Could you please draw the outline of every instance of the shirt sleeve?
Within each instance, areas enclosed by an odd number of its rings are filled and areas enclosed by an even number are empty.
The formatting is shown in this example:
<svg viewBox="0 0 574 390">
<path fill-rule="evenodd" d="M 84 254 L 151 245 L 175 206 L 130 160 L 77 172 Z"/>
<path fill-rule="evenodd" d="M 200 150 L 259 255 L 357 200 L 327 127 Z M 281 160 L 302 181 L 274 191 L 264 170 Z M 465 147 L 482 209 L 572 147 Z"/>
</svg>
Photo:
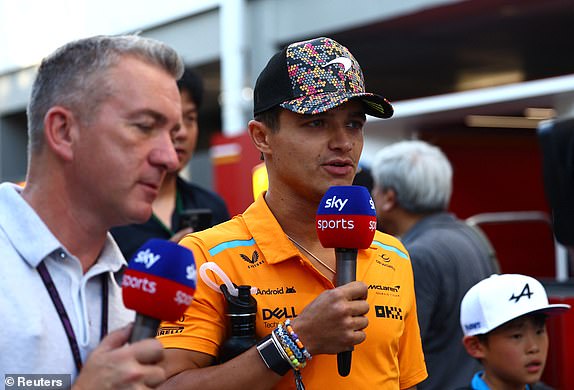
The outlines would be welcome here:
<svg viewBox="0 0 574 390">
<path fill-rule="evenodd" d="M 198 275 L 197 288 L 192 303 L 181 318 L 175 322 L 162 322 L 157 337 L 165 348 L 177 348 L 202 352 L 217 357 L 219 348 L 226 335 L 225 302 L 222 294 L 208 286 Z M 210 255 L 196 238 L 188 236 L 183 239 L 180 244 L 192 250 L 194 254 L 199 276 L 199 269 L 202 264 L 210 260 Z M 207 274 L 216 282 L 215 276 L 208 269 Z"/>
</svg>

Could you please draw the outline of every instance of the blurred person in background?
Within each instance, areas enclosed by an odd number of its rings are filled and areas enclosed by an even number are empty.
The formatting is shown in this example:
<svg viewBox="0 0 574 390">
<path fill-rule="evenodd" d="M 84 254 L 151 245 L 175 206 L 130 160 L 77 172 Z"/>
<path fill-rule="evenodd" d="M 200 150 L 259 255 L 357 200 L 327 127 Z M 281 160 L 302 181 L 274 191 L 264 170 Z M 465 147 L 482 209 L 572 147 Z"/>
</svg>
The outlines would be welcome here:
<svg viewBox="0 0 574 390">
<path fill-rule="evenodd" d="M 108 230 L 113 226 L 147 221 L 152 212 L 152 205 L 166 172 L 179 166 L 171 138 L 179 131 L 181 119 L 180 99 L 176 84 L 183 71 L 183 64 L 178 54 L 164 43 L 136 36 L 97 36 L 68 43 L 42 60 L 34 83 L 28 107 L 28 169 L 25 188 L 6 182 L 0 185 L 0 312 L 4 327 L 0 335 L 0 372 L 30 374 L 70 374 L 74 389 L 154 388 L 165 379 L 165 370 L 156 364 L 163 359 L 163 348 L 157 340 L 150 339 L 128 344 L 134 313 L 123 306 L 119 271 L 127 263 Z"/>
<path fill-rule="evenodd" d="M 449 389 L 467 384 L 479 366 L 476 360 L 467 355 L 460 342 L 462 335 L 459 323 L 459 308 L 462 297 L 471 286 L 498 270 L 487 245 L 476 231 L 447 211 L 451 196 L 453 171 L 449 161 L 440 149 L 422 141 L 413 140 L 395 143 L 384 147 L 378 151 L 371 167 L 374 181 L 373 195 L 378 217 L 378 229 L 400 238 L 410 255 L 414 276 L 418 316 L 426 364 L 429 375 L 428 379 L 418 385 L 419 389 Z"/>
<path fill-rule="evenodd" d="M 181 99 L 182 126 L 175 134 L 173 140 L 179 163 L 177 169 L 167 173 L 162 183 L 158 196 L 153 203 L 153 215 L 144 223 L 117 227 L 113 228 L 111 232 L 125 257 L 129 259 L 137 252 L 138 248 L 151 238 L 159 238 L 171 240 L 177 243 L 186 234 L 209 227 L 229 219 L 229 214 L 225 203 L 221 197 L 215 193 L 183 179 L 180 175 L 181 171 L 186 167 L 192 157 L 196 147 L 198 136 L 198 114 L 203 98 L 203 83 L 199 75 L 191 67 L 186 67 L 182 78 L 177 81 Z M 196 211 L 202 214 L 192 215 Z M 186 218 L 197 218 L 190 221 Z"/>
</svg>

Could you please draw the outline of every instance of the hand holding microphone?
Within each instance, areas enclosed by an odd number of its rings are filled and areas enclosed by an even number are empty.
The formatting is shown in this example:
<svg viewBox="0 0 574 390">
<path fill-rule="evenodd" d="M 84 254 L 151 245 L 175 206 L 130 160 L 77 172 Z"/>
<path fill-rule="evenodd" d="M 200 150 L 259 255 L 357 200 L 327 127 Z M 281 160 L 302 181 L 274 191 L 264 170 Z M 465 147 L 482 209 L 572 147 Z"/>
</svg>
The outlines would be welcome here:
<svg viewBox="0 0 574 390">
<path fill-rule="evenodd" d="M 137 312 L 135 324 L 113 331 L 104 338 L 99 346 L 93 350 L 81 371 L 72 389 L 93 390 L 104 388 L 154 388 L 162 383 L 166 378 L 165 370 L 157 364 L 163 359 L 163 348 L 160 342 L 154 339 L 160 320 L 178 320 L 191 302 L 196 286 L 196 270 L 193 255 L 191 251 L 172 242 L 153 239 L 146 242 L 131 259 L 122 279 L 122 293 L 125 306 Z"/>
<path fill-rule="evenodd" d="M 376 229 L 376 212 L 374 204 L 367 189 L 361 186 L 332 186 L 326 193 L 321 201 L 316 218 L 317 233 L 322 246 L 326 248 L 335 248 L 336 262 L 336 286 L 341 286 L 356 280 L 356 262 L 358 249 L 365 249 L 369 247 L 373 240 Z M 351 357 L 351 351 L 339 352 L 337 357 L 338 371 L 341 376 L 346 376 L 350 373 Z"/>
</svg>

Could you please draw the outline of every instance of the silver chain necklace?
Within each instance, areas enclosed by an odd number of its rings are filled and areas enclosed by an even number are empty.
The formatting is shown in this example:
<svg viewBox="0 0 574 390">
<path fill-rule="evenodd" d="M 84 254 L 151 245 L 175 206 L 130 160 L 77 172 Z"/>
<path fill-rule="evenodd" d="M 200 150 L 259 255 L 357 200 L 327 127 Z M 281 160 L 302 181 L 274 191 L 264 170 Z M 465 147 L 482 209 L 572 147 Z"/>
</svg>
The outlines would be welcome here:
<svg viewBox="0 0 574 390">
<path fill-rule="evenodd" d="M 336 273 L 335 270 L 330 267 L 310 251 L 298 242 L 288 235 L 286 233 L 287 238 L 309 255 L 318 262 L 334 274 Z"/>
</svg>

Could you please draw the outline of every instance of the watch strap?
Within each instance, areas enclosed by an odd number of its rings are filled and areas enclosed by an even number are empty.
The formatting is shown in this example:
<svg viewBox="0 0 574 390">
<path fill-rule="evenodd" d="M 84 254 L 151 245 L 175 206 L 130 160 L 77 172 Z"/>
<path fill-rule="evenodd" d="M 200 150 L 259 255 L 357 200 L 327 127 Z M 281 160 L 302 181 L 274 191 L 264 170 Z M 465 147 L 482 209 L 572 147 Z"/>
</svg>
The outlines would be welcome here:
<svg viewBox="0 0 574 390">
<path fill-rule="evenodd" d="M 275 341 L 270 334 L 269 334 L 257 343 L 257 349 L 260 355 L 266 366 L 272 370 L 276 373 L 282 376 L 284 375 L 292 368 L 289 362 L 285 360 L 279 348 L 282 348 L 277 345 Z"/>
</svg>

